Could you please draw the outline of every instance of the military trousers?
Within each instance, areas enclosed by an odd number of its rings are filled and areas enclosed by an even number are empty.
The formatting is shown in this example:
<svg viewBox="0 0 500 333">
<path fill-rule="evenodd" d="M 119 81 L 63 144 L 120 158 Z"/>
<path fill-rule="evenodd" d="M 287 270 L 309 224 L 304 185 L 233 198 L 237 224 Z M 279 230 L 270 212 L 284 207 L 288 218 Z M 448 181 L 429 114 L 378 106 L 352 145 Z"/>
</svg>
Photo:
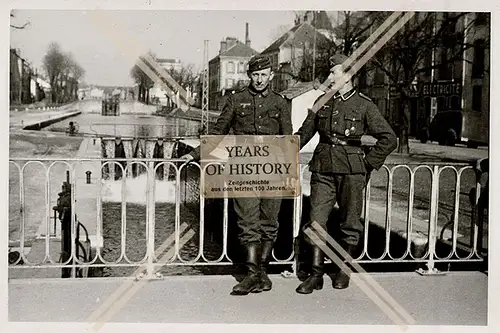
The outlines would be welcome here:
<svg viewBox="0 0 500 333">
<path fill-rule="evenodd" d="M 242 245 L 243 245 L 253 242 L 270 241 L 274 242 L 276 240 L 278 232 L 278 216 L 281 205 L 281 198 L 267 198 L 250 197 L 246 198 L 233 198 L 234 207 L 237 217 L 237 223 L 240 230 L 239 233 L 239 239 Z"/>
<path fill-rule="evenodd" d="M 307 222 L 304 226 L 304 230 L 311 225 L 311 223 L 316 222 L 325 230 L 327 230 L 327 222 L 336 202 L 337 202 L 339 207 L 338 222 L 340 226 L 340 241 L 347 245 L 358 245 L 363 229 L 363 225 L 360 219 L 364 201 L 363 198 L 363 192 L 367 181 L 366 174 L 347 174 L 321 173 L 313 172 L 311 176 L 310 187 L 311 185 L 310 205 L 311 207 L 310 216 Z M 308 239 L 309 244 L 315 242 Z"/>
</svg>

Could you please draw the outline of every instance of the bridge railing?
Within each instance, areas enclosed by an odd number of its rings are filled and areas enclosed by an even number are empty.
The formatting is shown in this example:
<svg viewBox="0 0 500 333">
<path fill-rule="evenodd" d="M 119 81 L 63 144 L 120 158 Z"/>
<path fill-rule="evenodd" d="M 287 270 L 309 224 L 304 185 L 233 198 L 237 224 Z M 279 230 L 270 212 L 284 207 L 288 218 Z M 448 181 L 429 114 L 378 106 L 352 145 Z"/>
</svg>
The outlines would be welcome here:
<svg viewBox="0 0 500 333">
<path fill-rule="evenodd" d="M 204 182 L 204 173 L 199 164 L 176 159 L 56 159 L 10 158 L 10 190 L 19 194 L 9 196 L 10 213 L 16 212 L 10 223 L 18 222 L 20 258 L 9 266 L 13 269 L 44 268 L 135 267 L 145 270 L 150 279 L 164 266 L 199 266 L 230 265 L 228 234 L 230 214 L 228 197 L 223 199 L 222 228 L 222 242 L 219 256 L 206 252 L 207 234 L 206 229 L 217 222 L 205 211 L 207 199 L 200 195 L 199 182 Z M 474 218 L 481 189 L 481 184 L 471 165 L 460 163 L 442 165 L 437 163 L 411 164 L 384 165 L 380 171 L 374 172 L 365 190 L 365 202 L 362 217 L 364 227 L 360 254 L 354 260 L 359 263 L 399 263 L 416 262 L 425 264 L 430 272 L 439 263 L 483 261 L 483 224 Z M 105 246 L 94 246 L 95 252 L 87 262 L 77 256 L 74 246 L 68 259 L 64 263 L 51 255 L 51 214 L 55 190 L 62 183 L 60 166 L 70 172 L 71 237 L 74 244 L 76 240 L 76 213 L 94 239 L 103 240 Z M 45 227 L 43 260 L 33 262 L 25 252 L 25 240 L 27 236 L 27 217 L 37 215 L 35 208 L 39 211 L 38 217 Z M 307 196 L 308 166 L 301 165 L 301 182 L 304 194 L 292 199 L 292 244 L 300 234 L 302 212 Z M 124 176 L 118 180 L 105 180 L 101 178 L 103 167 L 114 165 L 122 170 L 121 175 L 130 175 L 133 165 L 139 165 L 147 171 L 140 180 Z M 274 254 L 272 264 L 296 265 L 296 257 L 292 247 L 290 254 L 279 260 Z M 128 252 L 128 239 L 133 239 L 132 249 L 142 247 L 143 255 L 134 259 Z M 83 183 L 90 164 L 96 168 L 93 184 Z M 170 168 L 170 177 L 161 180 L 157 179 L 157 171 L 161 166 Z M 162 201 L 173 216 L 166 214 L 159 217 L 156 211 Z M 468 183 L 475 195 L 472 201 L 463 190 L 463 183 Z M 113 236 L 106 234 L 110 227 L 103 224 L 119 221 Z M 109 259 L 106 241 L 115 244 L 113 261 Z M 132 217 L 129 208 L 141 206 L 142 217 Z M 182 253 L 186 243 L 193 249 L 188 260 Z M 183 240 L 188 232 L 195 235 L 192 239 Z M 461 209 L 470 200 L 470 211 Z M 406 180 L 400 180 L 402 171 L 407 173 Z M 422 180 L 421 172 L 428 173 L 427 180 Z M 442 222 L 443 209 L 447 210 L 446 219 Z M 442 238 L 447 229 L 452 237 Z M 394 250 L 395 242 L 400 242 L 399 248 Z M 448 188 L 445 194 L 440 193 L 442 188 Z M 464 181 L 466 172 L 470 174 L 468 180 Z M 112 208 L 105 202 L 115 202 Z M 114 188 L 114 199 L 109 197 Z M 396 240 L 398 231 L 402 239 Z M 38 171 L 28 170 L 38 166 Z M 33 202 L 37 202 L 38 207 L 33 207 Z M 40 190 L 33 189 L 35 183 Z M 377 228 L 378 234 L 372 233 Z"/>
</svg>

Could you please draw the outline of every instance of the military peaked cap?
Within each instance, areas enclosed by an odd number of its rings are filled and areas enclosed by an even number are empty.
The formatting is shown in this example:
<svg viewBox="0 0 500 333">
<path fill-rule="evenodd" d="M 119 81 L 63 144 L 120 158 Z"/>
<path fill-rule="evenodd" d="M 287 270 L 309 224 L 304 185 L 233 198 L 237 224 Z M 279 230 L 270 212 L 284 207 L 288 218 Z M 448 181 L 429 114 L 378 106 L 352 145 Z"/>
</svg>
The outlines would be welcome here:
<svg viewBox="0 0 500 333">
<path fill-rule="evenodd" d="M 255 71 L 266 69 L 271 67 L 271 63 L 269 58 L 267 57 L 258 55 L 250 59 L 248 66 L 248 71 L 252 72 Z"/>
<path fill-rule="evenodd" d="M 329 62 L 331 67 L 343 64 L 348 58 L 348 57 L 342 54 L 335 54 L 329 58 Z"/>
</svg>

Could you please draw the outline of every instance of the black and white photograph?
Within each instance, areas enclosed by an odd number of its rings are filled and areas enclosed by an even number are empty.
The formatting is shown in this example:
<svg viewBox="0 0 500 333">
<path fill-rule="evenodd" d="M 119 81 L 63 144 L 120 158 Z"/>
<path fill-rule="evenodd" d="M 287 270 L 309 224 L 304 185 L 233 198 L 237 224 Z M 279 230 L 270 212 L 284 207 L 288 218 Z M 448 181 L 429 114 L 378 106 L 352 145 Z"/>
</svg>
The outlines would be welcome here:
<svg viewBox="0 0 500 333">
<path fill-rule="evenodd" d="M 23 324 L 76 324 L 76 331 L 106 331 L 117 324 L 221 324 L 226 324 L 295 325 L 355 325 L 409 329 L 425 326 L 491 329 L 492 311 L 490 205 L 490 136 L 495 135 L 489 110 L 494 107 L 491 90 L 494 13 L 468 2 L 468 10 L 442 7 L 436 10 L 369 6 L 350 9 L 344 4 L 279 6 L 269 9 L 248 3 L 187 8 L 187 4 L 165 8 L 140 0 L 137 8 L 129 3 L 76 5 L 26 6 L 10 6 L 6 86 L 9 128 L 4 147 L 9 159 L 5 162 L 8 257 L 6 268 L 7 325 L 20 331 Z M 212 153 L 225 155 L 224 161 L 209 160 Z"/>
</svg>

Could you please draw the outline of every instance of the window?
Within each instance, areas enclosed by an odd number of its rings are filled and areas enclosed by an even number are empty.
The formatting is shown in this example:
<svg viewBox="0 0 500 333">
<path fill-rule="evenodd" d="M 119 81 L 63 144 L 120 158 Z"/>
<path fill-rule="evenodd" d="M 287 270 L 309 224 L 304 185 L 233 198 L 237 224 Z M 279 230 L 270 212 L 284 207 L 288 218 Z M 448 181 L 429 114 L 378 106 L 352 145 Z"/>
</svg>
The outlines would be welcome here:
<svg viewBox="0 0 500 333">
<path fill-rule="evenodd" d="M 228 89 L 232 88 L 234 84 L 234 80 L 232 79 L 227 79 L 226 86 L 227 90 Z"/>
<path fill-rule="evenodd" d="M 439 68 L 439 79 L 444 80 L 451 80 L 452 78 L 452 73 L 450 64 L 448 60 L 448 49 L 444 48 L 441 50 L 441 54 Z"/>
<path fill-rule="evenodd" d="M 239 62 L 238 71 L 240 73 L 244 73 L 246 72 L 245 63 L 243 62 Z"/>
<path fill-rule="evenodd" d="M 374 85 L 384 85 L 385 81 L 385 76 L 384 72 L 381 71 L 383 70 L 377 69 L 376 69 L 374 77 Z"/>
<path fill-rule="evenodd" d="M 450 108 L 453 110 L 460 110 L 461 108 L 461 100 L 460 96 L 457 96 L 455 95 L 450 97 Z"/>
<path fill-rule="evenodd" d="M 477 86 L 473 86 L 472 97 L 472 109 L 475 111 L 481 112 L 482 110 L 482 86 L 480 85 L 475 85 Z"/>
<path fill-rule="evenodd" d="M 475 78 L 482 78 L 484 74 L 485 66 L 484 62 L 485 54 L 485 43 L 484 39 L 479 39 L 474 42 L 474 54 L 472 70 L 472 77 Z"/>
<path fill-rule="evenodd" d="M 227 65 L 227 72 L 230 73 L 235 73 L 235 66 L 234 62 L 229 62 Z"/>
</svg>

